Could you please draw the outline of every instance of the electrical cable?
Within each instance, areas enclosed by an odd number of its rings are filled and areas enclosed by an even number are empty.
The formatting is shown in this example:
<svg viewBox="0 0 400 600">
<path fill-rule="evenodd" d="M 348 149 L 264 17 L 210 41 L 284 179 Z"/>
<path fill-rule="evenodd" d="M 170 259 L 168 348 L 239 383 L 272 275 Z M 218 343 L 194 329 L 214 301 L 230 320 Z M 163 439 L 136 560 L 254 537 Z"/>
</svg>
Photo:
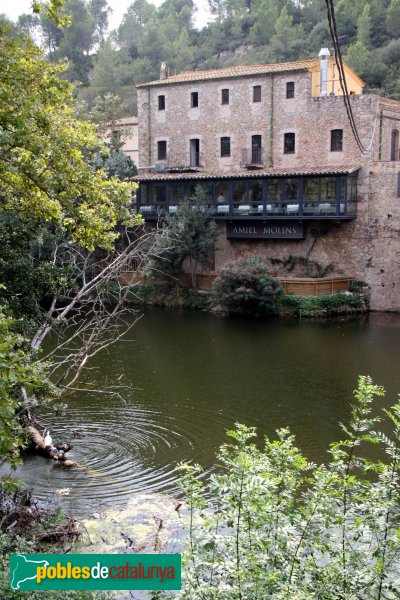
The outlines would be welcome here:
<svg viewBox="0 0 400 600">
<path fill-rule="evenodd" d="M 328 18 L 332 39 L 333 40 L 335 56 L 339 74 L 339 78 L 343 93 L 343 97 L 348 115 L 349 120 L 354 136 L 359 147 L 364 154 L 365 150 L 361 142 L 356 126 L 349 97 L 346 78 L 342 59 L 340 46 L 338 38 L 336 22 L 332 0 L 326 0 L 328 11 Z"/>
<path fill-rule="evenodd" d="M 366 152 L 359 137 L 349 97 L 346 79 L 337 32 L 336 22 L 332 0 L 326 0 L 326 2 L 328 13 L 328 20 L 332 39 L 334 47 L 334 51 L 339 75 L 339 79 L 343 94 L 343 98 L 345 105 L 349 121 L 354 137 L 359 148 L 364 155 Z"/>
<path fill-rule="evenodd" d="M 358 147 L 363 154 L 367 154 L 372 146 L 375 130 L 375 125 L 373 132 L 371 142 L 367 148 L 365 148 L 359 136 L 353 113 L 348 91 L 345 73 L 337 31 L 336 19 L 332 0 L 325 0 L 326 5 L 327 7 L 329 27 L 333 43 L 336 62 L 338 68 L 339 80 L 343 94 L 343 98 L 351 129 Z"/>
</svg>

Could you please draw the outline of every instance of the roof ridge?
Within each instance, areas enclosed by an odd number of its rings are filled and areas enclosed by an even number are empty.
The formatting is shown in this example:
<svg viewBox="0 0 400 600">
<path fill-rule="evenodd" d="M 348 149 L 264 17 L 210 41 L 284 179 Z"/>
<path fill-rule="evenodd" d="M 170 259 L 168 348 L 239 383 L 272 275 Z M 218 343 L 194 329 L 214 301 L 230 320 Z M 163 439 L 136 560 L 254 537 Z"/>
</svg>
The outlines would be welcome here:
<svg viewBox="0 0 400 600">
<path fill-rule="evenodd" d="M 172 75 L 164 79 L 155 80 L 138 85 L 137 88 L 155 85 L 160 85 L 172 83 L 188 82 L 196 80 L 223 78 L 227 76 L 234 77 L 236 74 L 241 75 L 285 71 L 289 70 L 304 69 L 320 63 L 317 58 L 294 61 L 289 61 L 277 63 L 271 63 L 247 65 L 237 65 L 212 69 L 208 69 L 184 71 L 178 74 Z"/>
</svg>

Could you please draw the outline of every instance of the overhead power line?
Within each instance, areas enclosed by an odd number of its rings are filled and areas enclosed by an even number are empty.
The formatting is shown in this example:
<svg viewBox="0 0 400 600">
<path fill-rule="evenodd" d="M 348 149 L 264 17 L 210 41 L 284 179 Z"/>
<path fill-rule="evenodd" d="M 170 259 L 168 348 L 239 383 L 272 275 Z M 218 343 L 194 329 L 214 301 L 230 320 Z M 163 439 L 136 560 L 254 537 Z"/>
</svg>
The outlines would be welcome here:
<svg viewBox="0 0 400 600">
<path fill-rule="evenodd" d="M 372 139 L 369 148 L 365 148 L 362 142 L 358 132 L 353 113 L 350 98 L 348 91 L 345 73 L 338 36 L 335 14 L 332 0 L 325 0 L 326 5 L 327 7 L 329 27 L 333 44 L 336 62 L 338 69 L 339 79 L 343 94 L 343 98 L 351 129 L 357 144 L 360 150 L 363 154 L 367 154 L 372 144 Z"/>
</svg>

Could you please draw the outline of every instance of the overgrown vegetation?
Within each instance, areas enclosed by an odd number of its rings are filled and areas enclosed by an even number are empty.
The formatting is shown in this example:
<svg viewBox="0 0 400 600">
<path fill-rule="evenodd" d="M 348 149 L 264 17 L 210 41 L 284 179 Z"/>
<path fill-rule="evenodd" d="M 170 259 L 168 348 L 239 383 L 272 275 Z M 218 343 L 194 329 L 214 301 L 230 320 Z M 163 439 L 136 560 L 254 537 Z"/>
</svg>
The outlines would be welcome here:
<svg viewBox="0 0 400 600">
<path fill-rule="evenodd" d="M 290 255 L 286 259 L 270 258 L 270 262 L 273 267 L 278 267 L 286 273 L 292 274 L 300 277 L 321 278 L 326 276 L 334 271 L 334 267 L 333 263 L 323 265 L 316 261 L 309 258 L 309 255 L 304 256 Z"/>
<path fill-rule="evenodd" d="M 195 191 L 190 200 L 185 199 L 183 203 L 177 207 L 176 215 L 166 217 L 163 227 L 159 235 L 155 237 L 153 246 L 151 250 L 151 258 L 144 271 L 145 276 L 153 276 L 168 275 L 175 277 L 183 273 L 183 263 L 187 261 L 193 288 L 197 288 L 197 275 L 198 267 L 202 262 L 206 262 L 214 248 L 215 242 L 218 236 L 218 227 L 214 220 L 210 218 L 207 210 L 205 194 L 201 186 L 196 186 Z"/>
<path fill-rule="evenodd" d="M 247 314 L 258 316 L 262 316 L 275 313 L 278 298 L 282 295 L 282 288 L 278 280 L 271 277 L 264 256 L 252 253 L 227 261 L 220 270 L 212 286 L 212 301 L 214 305 L 221 305 L 227 308 L 230 313 Z"/>
<path fill-rule="evenodd" d="M 394 600 L 400 596 L 400 485 L 400 402 L 384 412 L 391 429 L 390 434 L 379 432 L 379 419 L 371 414 L 373 399 L 384 396 L 384 389 L 373 384 L 369 377 L 360 377 L 349 424 L 341 425 L 342 439 L 330 445 L 328 465 L 310 463 L 297 447 L 288 429 L 279 429 L 275 439 L 266 438 L 263 450 L 250 441 L 256 436 L 255 428 L 237 424 L 235 429 L 226 433 L 231 441 L 221 447 L 218 456 L 218 469 L 207 486 L 199 476 L 202 470 L 199 465 L 180 464 L 182 490 L 188 506 L 188 514 L 185 523 L 187 534 L 183 559 L 183 589 L 177 597 L 191 599 L 257 599 L 292 600 L 333 599 Z M 379 447 L 383 460 L 371 460 L 367 447 L 372 444 Z"/>
<path fill-rule="evenodd" d="M 26 441 L 23 427 L 31 412 L 40 402 L 58 394 L 58 390 L 49 381 L 45 364 L 35 362 L 33 353 L 25 339 L 13 331 L 14 320 L 7 317 L 0 307 L 0 459 L 6 458 L 14 468 L 20 459 L 20 450 L 24 445 Z M 25 390 L 23 395 L 21 389 Z"/>
<path fill-rule="evenodd" d="M 92 124 L 75 119 L 72 86 L 61 77 L 66 67 L 50 63 L 28 37 L 18 37 L 5 22 L 0 21 L 0 70 L 3 75 L 0 86 L 0 238 L 0 332 L 1 336 L 0 435 L 0 460 L 7 459 L 15 464 L 19 450 L 25 443 L 23 428 L 33 420 L 35 409 L 43 402 L 74 386 L 85 364 L 94 353 L 121 335 L 129 327 L 121 318 L 125 290 L 119 285 L 116 306 L 109 311 L 105 301 L 107 286 L 111 281 L 118 284 L 120 274 L 132 260 L 138 265 L 143 256 L 137 236 L 126 237 L 123 249 L 115 246 L 121 231 L 128 227 L 138 228 L 143 221 L 130 210 L 135 184 L 121 180 L 121 171 L 111 169 L 112 156 L 98 136 Z M 50 0 L 41 7 L 60 25 L 65 24 L 60 15 L 61 1 Z M 42 344 L 51 331 L 55 336 L 47 358 L 41 352 Z M 72 334 L 65 332 L 79 321 Z M 72 338 L 73 344 L 65 349 Z"/>
<path fill-rule="evenodd" d="M 184 287 L 180 282 L 168 280 L 145 280 L 132 287 L 127 297 L 127 302 L 130 302 L 134 305 L 148 305 L 162 308 L 166 307 L 171 308 L 179 308 L 193 310 L 209 310 L 209 295 L 202 293 L 195 289 Z"/>
<path fill-rule="evenodd" d="M 343 313 L 347 308 L 351 311 L 365 311 L 367 308 L 367 299 L 363 294 L 355 293 L 336 293 L 334 294 L 315 296 L 301 296 L 286 294 L 279 299 L 279 307 L 282 309 L 289 309 L 293 316 L 302 317 L 311 317 L 323 314 L 327 316 Z"/>
<path fill-rule="evenodd" d="M 81 527 L 78 521 L 71 517 L 63 514 L 59 509 L 47 510 L 38 507 L 28 491 L 24 490 L 8 492 L 1 485 L 0 490 L 0 594 L 2 599 L 13 600 L 17 598 L 43 599 L 43 592 L 33 592 L 14 591 L 10 589 L 9 568 L 9 553 L 43 553 L 52 552 L 64 553 L 70 550 L 74 542 L 81 535 Z M 46 592 L 46 598 L 53 600 L 60 600 L 72 598 L 79 600 L 105 600 L 111 597 L 109 593 L 91 592 Z"/>
</svg>

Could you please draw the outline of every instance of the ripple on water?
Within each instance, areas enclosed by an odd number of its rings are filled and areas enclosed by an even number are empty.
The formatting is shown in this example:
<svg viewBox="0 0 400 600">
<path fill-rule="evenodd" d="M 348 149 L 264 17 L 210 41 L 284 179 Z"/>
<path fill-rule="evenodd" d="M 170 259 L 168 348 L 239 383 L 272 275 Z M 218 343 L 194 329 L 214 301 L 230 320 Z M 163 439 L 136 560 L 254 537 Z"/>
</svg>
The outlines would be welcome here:
<svg viewBox="0 0 400 600">
<path fill-rule="evenodd" d="M 71 395 L 65 418 L 45 414 L 54 441 L 70 441 L 75 445 L 71 454 L 78 466 L 69 470 L 56 463 L 31 455 L 17 472 L 41 500 L 51 498 L 58 492 L 63 505 L 75 515 L 87 514 L 106 504 L 121 507 L 133 493 L 147 491 L 177 491 L 176 463 L 188 460 L 207 466 L 215 463 L 215 451 L 225 439 L 224 431 L 236 421 L 257 426 L 260 434 L 274 435 L 276 427 L 289 426 L 304 454 L 315 462 L 327 461 L 326 446 L 341 435 L 338 421 L 346 422 L 349 416 L 352 395 L 359 373 L 368 373 L 388 390 L 387 397 L 376 402 L 376 409 L 391 405 L 400 388 L 397 361 L 400 348 L 400 316 L 371 315 L 369 319 L 340 322 L 277 321 L 259 322 L 211 319 L 207 314 L 149 313 L 135 328 L 136 343 L 116 343 L 111 351 L 98 354 L 88 377 L 93 388 L 100 389 L 122 381 L 128 386 L 124 398 L 92 393 Z"/>
<path fill-rule="evenodd" d="M 96 509 L 103 504 L 123 505 L 132 494 L 140 492 L 176 491 L 178 477 L 175 467 L 180 460 L 201 461 L 201 449 L 195 440 L 203 438 L 210 414 L 197 411 L 194 416 L 193 406 L 188 405 L 178 419 L 173 414 L 145 408 L 132 401 L 114 401 L 110 404 L 105 403 L 95 406 L 94 399 L 88 399 L 87 403 L 69 405 L 66 419 L 57 417 L 51 413 L 42 414 L 55 442 L 71 441 L 74 447 L 68 456 L 77 462 L 77 466 L 70 469 L 63 468 L 61 464 L 30 455 L 17 473 L 33 490 L 38 499 L 44 501 L 55 494 L 61 503 L 74 513 L 87 513 Z M 213 427 L 218 415 L 212 414 Z M 222 431 L 225 422 L 220 414 Z"/>
</svg>

